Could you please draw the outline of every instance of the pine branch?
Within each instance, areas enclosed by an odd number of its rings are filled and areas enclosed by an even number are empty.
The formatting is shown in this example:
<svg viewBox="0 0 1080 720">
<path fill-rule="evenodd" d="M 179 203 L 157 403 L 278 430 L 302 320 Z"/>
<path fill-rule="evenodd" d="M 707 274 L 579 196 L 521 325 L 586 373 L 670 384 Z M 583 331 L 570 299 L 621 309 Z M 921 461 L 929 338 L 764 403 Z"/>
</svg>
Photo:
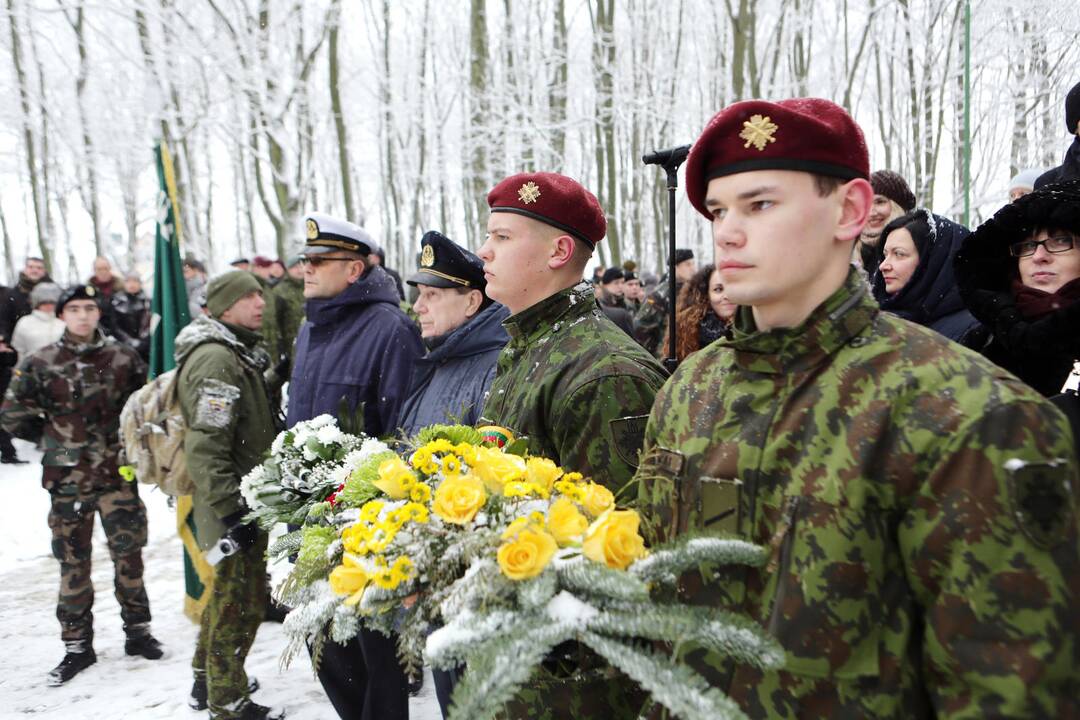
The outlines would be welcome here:
<svg viewBox="0 0 1080 720">
<path fill-rule="evenodd" d="M 646 583 L 674 584 L 683 572 L 704 565 L 730 565 L 734 564 L 760 567 L 766 562 L 768 555 L 764 548 L 742 540 L 706 537 L 688 538 L 684 537 L 654 550 L 646 557 L 631 565 L 627 570 Z"/>
<path fill-rule="evenodd" d="M 589 621 L 588 630 L 610 636 L 638 638 L 678 645 L 688 641 L 741 663 L 764 669 L 778 668 L 783 663 L 784 655 L 782 648 L 749 619 L 716 609 L 685 606 L 658 607 L 644 603 L 638 607 L 615 612 L 609 609 Z"/>
<path fill-rule="evenodd" d="M 588 596 L 598 596 L 615 600 L 630 601 L 645 601 L 648 596 L 648 588 L 640 579 L 626 572 L 613 569 L 583 558 L 579 558 L 565 564 L 558 568 L 558 574 L 561 586 L 576 594 Z"/>
<path fill-rule="evenodd" d="M 528 632 L 521 632 L 522 626 L 518 625 L 517 632 L 509 633 L 492 641 L 475 646 L 468 658 L 468 669 L 453 694 L 449 720 L 487 720 L 495 717 L 525 683 L 547 655 L 558 645 L 575 636 L 576 628 L 565 624 L 546 622 Z"/>
<path fill-rule="evenodd" d="M 717 689 L 710 687 L 705 679 L 686 665 L 676 664 L 667 657 L 646 648 L 638 648 L 589 632 L 579 635 L 579 640 L 588 646 L 650 693 L 654 701 L 661 704 L 684 720 L 747 720 L 745 716 L 735 703 Z"/>
</svg>

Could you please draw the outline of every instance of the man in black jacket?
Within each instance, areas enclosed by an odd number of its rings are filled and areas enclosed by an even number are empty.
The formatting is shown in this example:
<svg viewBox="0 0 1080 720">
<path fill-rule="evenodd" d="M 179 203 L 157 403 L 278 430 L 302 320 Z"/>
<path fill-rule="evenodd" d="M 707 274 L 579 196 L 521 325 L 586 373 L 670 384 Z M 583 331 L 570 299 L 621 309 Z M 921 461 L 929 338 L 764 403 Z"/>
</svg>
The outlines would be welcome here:
<svg viewBox="0 0 1080 720">
<path fill-rule="evenodd" d="M 20 274 L 18 283 L 12 287 L 0 287 L 0 398 L 2 398 L 11 380 L 12 369 L 17 363 L 19 358 L 10 344 L 15 325 L 19 319 L 31 313 L 32 309 L 29 299 L 29 294 L 38 283 L 52 281 L 48 274 L 44 261 L 37 257 L 28 257 Z M 7 431 L 0 429 L 0 464 L 25 464 L 17 456 L 11 436 Z"/>
</svg>

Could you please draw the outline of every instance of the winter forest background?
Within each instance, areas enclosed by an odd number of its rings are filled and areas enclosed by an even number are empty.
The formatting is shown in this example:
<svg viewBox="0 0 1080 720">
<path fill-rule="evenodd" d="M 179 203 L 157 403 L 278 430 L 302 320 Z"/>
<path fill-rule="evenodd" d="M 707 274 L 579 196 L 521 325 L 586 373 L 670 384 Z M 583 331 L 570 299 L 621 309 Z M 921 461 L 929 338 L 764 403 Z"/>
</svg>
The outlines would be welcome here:
<svg viewBox="0 0 1080 720">
<path fill-rule="evenodd" d="M 605 266 L 631 258 L 652 269 L 663 260 L 666 201 L 662 171 L 639 163 L 646 150 L 691 142 L 714 111 L 739 98 L 817 95 L 849 108 L 869 136 L 873 169 L 890 168 L 906 176 L 921 201 L 942 214 L 959 217 L 963 204 L 960 145 L 963 111 L 964 12 L 960 0 L 179 0 L 4 0 L 0 16 L 0 283 L 12 281 L 26 255 L 45 256 L 55 278 L 63 282 L 88 277 L 93 256 L 104 253 L 119 270 L 136 267 L 149 277 L 158 188 L 151 149 L 162 137 L 175 155 L 185 248 L 219 272 L 237 254 L 287 255 L 299 246 L 303 213 L 316 209 L 361 222 L 386 246 L 389 266 L 410 268 L 423 230 L 435 228 L 474 248 L 483 240 L 487 189 L 508 173 L 529 169 L 560 171 L 578 178 L 598 195 L 610 218 L 608 242 L 599 249 Z M 1057 165 L 1068 142 L 1062 109 L 1065 92 L 1080 79 L 1080 5 L 1064 0 L 976 0 L 972 1 L 972 225 L 1005 202 L 1007 179 L 1020 168 Z M 710 257 L 707 225 L 696 218 L 679 190 L 679 241 Z"/>
</svg>

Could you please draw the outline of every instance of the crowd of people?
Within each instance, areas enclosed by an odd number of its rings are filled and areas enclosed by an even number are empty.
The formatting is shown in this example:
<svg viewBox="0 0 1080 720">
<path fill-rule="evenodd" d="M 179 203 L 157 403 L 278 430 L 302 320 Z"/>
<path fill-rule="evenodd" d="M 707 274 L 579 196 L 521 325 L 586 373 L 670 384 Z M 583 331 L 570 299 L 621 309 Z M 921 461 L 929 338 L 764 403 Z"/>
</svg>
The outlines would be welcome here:
<svg viewBox="0 0 1080 720">
<path fill-rule="evenodd" d="M 608 222 L 595 196 L 571 177 L 541 171 L 511 175 L 490 190 L 486 240 L 475 254 L 435 230 L 422 235 L 417 266 L 403 286 L 369 232 L 347 220 L 312 211 L 306 218 L 303 250 L 286 261 L 240 258 L 214 279 L 194 257 L 183 263 L 193 321 L 176 336 L 177 385 L 198 540 L 204 550 L 229 537 L 239 550 L 219 561 L 193 659 L 192 705 L 218 719 L 282 717 L 254 701 L 244 662 L 266 607 L 265 533 L 247 518 L 239 479 L 261 461 L 279 430 L 322 414 L 361 419 L 367 435 L 400 438 L 437 422 L 497 425 L 527 439 L 529 450 L 590 477 L 642 513 L 653 543 L 691 532 L 723 533 L 765 546 L 769 561 L 741 572 L 700 567 L 681 583 L 687 602 L 730 610 L 764 626 L 786 651 L 784 667 L 771 671 L 686 647 L 680 657 L 753 717 L 1080 717 L 1080 541 L 1074 395 L 1061 394 L 1080 356 L 1080 177 L 1076 139 L 1061 168 L 1016 176 L 1003 207 L 973 232 L 923 207 L 900 174 L 871 170 L 863 132 L 846 111 L 827 100 L 740 101 L 718 112 L 696 141 L 685 166 L 688 200 L 712 227 L 713 261 L 700 267 L 690 249 L 674 251 L 674 282 L 637 272 L 636 264 L 597 269 L 591 283 L 582 279 Z M 42 261 L 30 257 L 17 285 L 0 298 L 0 352 L 14 372 L 0 414 L 3 431 L 41 443 L 61 589 L 57 613 L 67 653 L 48 681 L 63 684 L 94 663 L 88 545 L 95 512 L 101 515 L 114 564 L 129 654 L 160 658 L 140 574 L 146 517 L 135 484 L 120 480 L 117 418 L 126 397 L 141 385 L 151 320 L 136 275 L 118 279 L 101 257 L 89 282 L 61 290 L 50 283 Z M 342 718 L 408 718 L 409 679 L 397 660 L 394 639 L 364 629 L 348 644 L 326 643 L 317 672 L 330 703 Z M 579 673 L 566 675 L 543 666 L 505 709 L 510 717 L 637 718 L 648 700 L 628 679 L 579 647 Z M 434 674 L 444 715 L 461 669 Z M 1080 84 L 1065 102 L 1070 134 L 1080 133 Z M 671 344 L 679 365 L 672 375 L 660 362 Z M 3 462 L 17 462 L 8 437 Z"/>
</svg>

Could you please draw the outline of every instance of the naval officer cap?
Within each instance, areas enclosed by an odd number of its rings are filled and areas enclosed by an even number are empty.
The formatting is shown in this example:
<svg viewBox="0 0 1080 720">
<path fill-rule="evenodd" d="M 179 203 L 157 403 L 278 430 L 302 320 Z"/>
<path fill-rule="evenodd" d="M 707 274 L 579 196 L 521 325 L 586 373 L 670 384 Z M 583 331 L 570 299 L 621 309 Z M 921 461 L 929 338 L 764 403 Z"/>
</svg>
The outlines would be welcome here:
<svg viewBox="0 0 1080 720">
<path fill-rule="evenodd" d="M 419 270 L 406 281 L 410 286 L 423 285 L 442 288 L 466 288 L 484 291 L 486 284 L 482 262 L 477 256 L 436 231 L 427 231 L 421 239 L 422 250 Z"/>
<path fill-rule="evenodd" d="M 305 221 L 306 241 L 302 254 L 306 256 L 320 255 L 338 251 L 348 251 L 368 255 L 378 247 L 367 232 L 359 226 L 345 220 L 333 217 L 324 213 L 312 212 L 307 216 Z"/>
</svg>

